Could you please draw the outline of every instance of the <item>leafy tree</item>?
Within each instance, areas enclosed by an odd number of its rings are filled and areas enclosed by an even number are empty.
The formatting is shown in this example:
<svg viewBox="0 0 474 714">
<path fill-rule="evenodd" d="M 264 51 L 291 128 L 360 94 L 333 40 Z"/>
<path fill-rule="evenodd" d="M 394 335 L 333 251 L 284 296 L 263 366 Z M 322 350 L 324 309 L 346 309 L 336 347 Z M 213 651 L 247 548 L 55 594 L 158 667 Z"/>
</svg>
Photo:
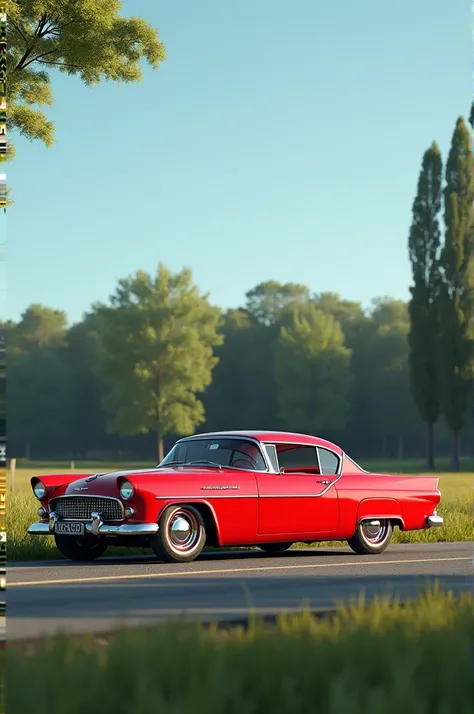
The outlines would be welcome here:
<svg viewBox="0 0 474 714">
<path fill-rule="evenodd" d="M 250 315 L 255 319 L 257 323 L 267 326 L 273 325 L 281 318 L 283 313 L 296 302 L 297 303 L 309 301 L 310 295 L 309 289 L 303 285 L 291 283 L 282 284 L 275 281 L 266 281 L 259 284 L 251 290 L 246 293 L 246 308 Z"/>
<path fill-rule="evenodd" d="M 123 4 L 120 0 L 7 0 L 8 30 L 7 44 L 8 100 L 8 113 L 9 129 L 14 128 L 29 139 L 39 139 L 50 147 L 54 139 L 54 126 L 42 109 L 52 105 L 51 71 L 56 70 L 69 75 L 77 76 L 89 86 L 105 80 L 119 82 L 135 82 L 141 80 L 141 62 L 143 58 L 155 69 L 165 57 L 165 48 L 158 36 L 158 31 L 141 18 L 121 16 Z"/>
<path fill-rule="evenodd" d="M 70 397 L 67 416 L 71 426 L 69 443 L 74 454 L 83 454 L 89 451 L 99 451 L 104 448 L 106 440 L 106 415 L 102 406 L 102 402 L 107 392 L 107 387 L 96 374 L 99 364 L 99 320 L 95 314 L 89 314 L 80 322 L 74 325 L 69 329 L 64 357 L 67 368 L 70 385 Z"/>
<path fill-rule="evenodd" d="M 440 411 L 437 377 L 437 362 L 439 319 L 438 313 L 439 305 L 440 269 L 439 259 L 440 247 L 440 235 L 439 216 L 442 198 L 442 160 L 438 146 L 434 143 L 424 154 L 418 184 L 417 194 L 413 204 L 413 216 L 408 243 L 413 281 L 409 305 L 410 329 L 408 337 L 409 347 L 410 386 L 420 417 L 427 425 L 428 431 L 427 454 L 428 468 L 434 471 L 434 426 L 439 417 Z"/>
<path fill-rule="evenodd" d="M 209 304 L 207 295 L 201 295 L 192 281 L 191 271 L 185 270 L 175 276 L 161 264 L 154 278 L 139 270 L 134 276 L 121 280 L 109 306 L 96 305 L 95 312 L 99 320 L 100 354 L 99 375 L 111 388 L 104 401 L 105 408 L 112 416 L 109 426 L 111 431 L 125 436 L 153 431 L 156 435 L 158 460 L 163 459 L 163 437 L 168 434 L 190 434 L 204 421 L 203 405 L 198 396 L 210 383 L 213 369 L 217 361 L 212 351 L 223 341 L 217 331 L 221 311 Z"/>
<path fill-rule="evenodd" d="M 367 320 L 367 318 L 360 304 L 356 302 L 343 299 L 336 293 L 325 292 L 314 296 L 313 301 L 317 307 L 330 314 L 337 320 L 341 326 L 343 331 L 346 345 L 351 349 L 354 341 L 359 330 Z"/>
<path fill-rule="evenodd" d="M 344 337 L 340 326 L 334 318 L 311 304 L 295 310 L 291 326 L 281 328 L 275 352 L 275 374 L 278 391 L 278 399 L 280 414 L 288 429 L 293 430 L 321 433 L 327 430 L 338 430 L 344 428 L 346 422 L 348 409 L 347 399 L 349 384 L 349 370 L 350 352 L 344 345 Z"/>
<path fill-rule="evenodd" d="M 70 390 L 69 375 L 63 357 L 63 348 L 53 350 L 49 349 L 34 353 L 21 352 L 9 359 L 8 372 L 7 399 L 9 443 L 29 459 L 36 453 L 53 454 L 67 448 L 71 429 L 69 418 Z"/>
<path fill-rule="evenodd" d="M 441 255 L 442 279 L 440 289 L 440 333 L 439 368 L 441 408 L 447 423 L 453 434 L 453 468 L 459 471 L 459 434 L 467 419 L 474 368 L 473 333 L 472 323 L 474 316 L 474 230 L 473 211 L 474 189 L 474 161 L 471 149 L 468 129 L 463 119 L 459 117 L 454 131 L 446 167 L 444 197 L 445 240 Z"/>
<path fill-rule="evenodd" d="M 64 312 L 56 310 L 37 304 L 32 304 L 23 313 L 19 322 L 13 329 L 9 328 L 7 333 L 8 349 L 10 355 L 16 350 L 29 353 L 36 353 L 46 349 L 55 349 L 65 344 L 67 332 L 67 319 Z"/>
</svg>

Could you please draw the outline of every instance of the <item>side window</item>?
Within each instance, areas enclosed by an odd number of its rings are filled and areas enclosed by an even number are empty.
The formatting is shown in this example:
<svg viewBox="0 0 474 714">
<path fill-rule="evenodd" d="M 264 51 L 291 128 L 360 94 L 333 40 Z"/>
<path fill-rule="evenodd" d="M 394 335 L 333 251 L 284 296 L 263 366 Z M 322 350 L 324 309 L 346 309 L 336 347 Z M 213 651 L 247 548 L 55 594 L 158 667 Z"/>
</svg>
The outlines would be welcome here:
<svg viewBox="0 0 474 714">
<path fill-rule="evenodd" d="M 318 448 L 320 464 L 321 464 L 321 474 L 336 474 L 338 470 L 339 464 L 339 460 L 338 456 L 331 451 L 323 448 Z"/>
<path fill-rule="evenodd" d="M 296 471 L 301 470 L 315 473 L 319 473 L 319 468 L 316 447 L 306 446 L 288 447 L 282 446 L 278 448 L 278 459 L 280 468 L 290 471 Z"/>
<path fill-rule="evenodd" d="M 276 447 L 274 444 L 264 444 L 264 447 L 272 468 L 277 472 L 279 471 L 279 466 Z"/>
</svg>

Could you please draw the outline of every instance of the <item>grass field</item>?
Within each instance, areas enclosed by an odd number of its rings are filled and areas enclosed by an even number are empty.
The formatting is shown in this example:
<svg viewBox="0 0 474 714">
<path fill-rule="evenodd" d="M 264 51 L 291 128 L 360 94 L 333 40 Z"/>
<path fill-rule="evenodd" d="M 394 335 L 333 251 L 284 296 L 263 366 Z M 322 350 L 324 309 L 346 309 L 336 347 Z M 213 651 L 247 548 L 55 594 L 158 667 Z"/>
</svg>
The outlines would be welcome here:
<svg viewBox="0 0 474 714">
<path fill-rule="evenodd" d="M 473 714 L 474 708 L 474 602 L 470 594 L 457 599 L 433 590 L 406 604 L 403 608 L 384 602 L 340 610 L 334 619 L 319 620 L 307 613 L 281 617 L 276 626 L 253 622 L 248 630 L 205 630 L 202 626 L 176 623 L 114 633 L 110 639 L 86 637 L 43 639 L 33 646 L 8 643 L 6 708 L 18 714 L 64 714 L 82 714 L 98 706 L 103 714 L 128 714 L 132 712 L 165 712 L 169 714 L 259 714 L 265 712 L 283 714 L 305 714 L 315 711 L 325 714 Z M 41 684 L 54 677 L 54 696 L 41 696 Z M 0 652 L 0 667 L 4 663 Z"/>
<path fill-rule="evenodd" d="M 52 538 L 33 538 L 27 535 L 26 531 L 30 524 L 37 520 L 37 502 L 32 494 L 29 481 L 32 475 L 37 475 L 70 471 L 70 464 L 47 464 L 39 462 L 33 465 L 29 464 L 17 466 L 14 484 L 11 483 L 11 474 L 8 474 L 9 491 L 7 499 L 8 560 L 46 559 L 60 557 Z M 442 499 L 438 511 L 445 519 L 444 528 L 409 532 L 404 533 L 395 528 L 392 542 L 449 541 L 474 540 L 474 515 L 473 506 L 474 466 L 465 462 L 464 467 L 472 467 L 472 472 L 467 471 L 456 474 L 447 472 L 439 474 Z M 377 463 L 363 462 L 364 468 L 380 472 L 405 473 L 422 472 L 421 464 L 416 462 L 393 462 Z M 105 471 L 117 468 L 117 464 L 92 463 L 76 463 L 74 471 Z M 144 468 L 152 464 L 120 464 L 120 468 Z M 110 554 L 129 553 L 133 551 L 115 548 L 111 548 L 106 552 Z M 328 545 L 326 542 L 318 545 Z"/>
</svg>

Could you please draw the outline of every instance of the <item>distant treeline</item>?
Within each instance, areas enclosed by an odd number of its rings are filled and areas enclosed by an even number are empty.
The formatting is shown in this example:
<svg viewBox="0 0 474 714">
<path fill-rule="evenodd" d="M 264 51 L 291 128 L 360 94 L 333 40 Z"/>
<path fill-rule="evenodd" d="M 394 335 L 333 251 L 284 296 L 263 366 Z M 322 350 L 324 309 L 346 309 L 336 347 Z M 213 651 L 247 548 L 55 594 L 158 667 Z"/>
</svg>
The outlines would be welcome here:
<svg viewBox="0 0 474 714">
<path fill-rule="evenodd" d="M 161 293 L 153 288 L 174 278 L 162 266 L 156 280 L 141 274 L 134 288 L 141 298 L 121 294 L 121 302 L 108 307 L 97 306 L 81 322 L 68 328 L 65 314 L 36 304 L 29 307 L 18 324 L 6 324 L 8 360 L 8 449 L 10 456 L 37 458 L 96 458 L 123 455 L 145 460 L 156 457 L 156 417 L 161 405 L 165 449 L 177 432 L 230 429 L 282 429 L 316 433 L 339 443 L 356 457 L 394 457 L 423 456 L 426 452 L 426 427 L 420 419 L 410 391 L 407 337 L 410 325 L 406 303 L 378 298 L 367 313 L 360 305 L 333 294 L 311 295 L 306 286 L 265 282 L 249 292 L 244 307 L 220 314 L 189 282 L 187 290 L 178 291 L 169 286 Z M 438 454 L 451 452 L 451 436 L 442 419 L 435 430 L 435 449 Z M 472 449 L 472 418 L 462 431 L 461 448 L 466 453 Z M 161 367 L 161 392 L 156 386 Z M 214 367 L 212 352 L 218 360 Z M 149 296 L 143 286 L 151 288 Z"/>
</svg>

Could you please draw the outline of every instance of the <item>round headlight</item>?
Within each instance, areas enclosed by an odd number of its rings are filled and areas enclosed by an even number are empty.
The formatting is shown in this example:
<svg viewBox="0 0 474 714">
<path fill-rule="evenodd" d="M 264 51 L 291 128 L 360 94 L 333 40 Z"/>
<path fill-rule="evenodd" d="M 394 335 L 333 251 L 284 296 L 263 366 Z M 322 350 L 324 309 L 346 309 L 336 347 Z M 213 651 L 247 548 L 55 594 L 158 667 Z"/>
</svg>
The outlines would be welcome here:
<svg viewBox="0 0 474 714">
<path fill-rule="evenodd" d="M 46 487 L 44 485 L 41 481 L 37 481 L 39 482 L 36 482 L 33 488 L 34 493 L 36 497 L 40 500 L 44 497 L 46 491 Z"/>
<path fill-rule="evenodd" d="M 134 493 L 134 489 L 132 484 L 128 481 L 125 481 L 121 484 L 120 489 L 120 494 L 122 498 L 122 499 L 126 500 L 130 499 L 133 495 Z"/>
</svg>

